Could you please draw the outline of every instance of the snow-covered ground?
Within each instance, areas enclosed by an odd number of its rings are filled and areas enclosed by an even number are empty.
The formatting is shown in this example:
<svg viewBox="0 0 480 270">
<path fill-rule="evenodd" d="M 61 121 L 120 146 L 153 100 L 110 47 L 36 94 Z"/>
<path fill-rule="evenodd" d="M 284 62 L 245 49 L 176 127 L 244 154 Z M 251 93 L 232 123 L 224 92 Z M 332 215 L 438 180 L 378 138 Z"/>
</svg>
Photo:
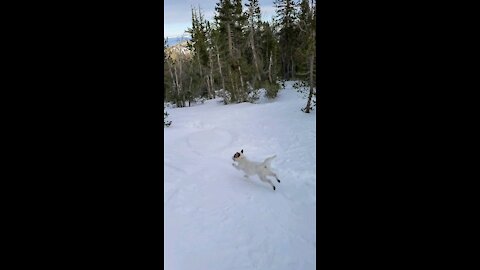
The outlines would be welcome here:
<svg viewBox="0 0 480 270">
<path fill-rule="evenodd" d="M 220 100 L 208 100 L 203 104 L 185 108 L 167 108 L 172 125 L 164 130 L 164 198 L 164 265 L 166 270 L 236 270 L 254 269 L 269 270 L 307 270 L 316 268 L 316 140 L 316 118 L 315 111 L 307 115 L 299 110 L 306 105 L 306 99 L 292 87 L 293 82 L 287 82 L 285 89 L 280 91 L 276 99 L 258 104 L 247 103 L 223 105 Z M 245 179 L 243 173 L 232 166 L 232 156 L 242 149 L 249 160 L 263 161 L 266 157 L 277 154 L 271 165 L 282 183 L 274 182 L 276 191 L 255 176 Z"/>
</svg>

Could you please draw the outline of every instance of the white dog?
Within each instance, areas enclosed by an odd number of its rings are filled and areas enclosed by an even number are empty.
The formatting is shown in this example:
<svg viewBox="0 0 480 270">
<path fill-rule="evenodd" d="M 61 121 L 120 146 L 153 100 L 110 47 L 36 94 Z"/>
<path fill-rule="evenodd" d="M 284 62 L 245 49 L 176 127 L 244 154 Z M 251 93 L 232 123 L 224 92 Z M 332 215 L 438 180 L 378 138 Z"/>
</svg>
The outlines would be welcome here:
<svg viewBox="0 0 480 270">
<path fill-rule="evenodd" d="M 245 177 L 257 174 L 261 181 L 272 184 L 273 190 L 276 189 L 271 180 L 266 177 L 269 176 L 274 176 L 280 184 L 280 181 L 275 173 L 272 172 L 270 166 L 271 160 L 277 156 L 275 155 L 268 158 L 263 162 L 259 162 L 249 161 L 243 154 L 243 148 L 240 153 L 238 152 L 235 153 L 232 159 L 239 164 L 231 163 L 236 169 L 241 170 L 245 173 Z"/>
</svg>

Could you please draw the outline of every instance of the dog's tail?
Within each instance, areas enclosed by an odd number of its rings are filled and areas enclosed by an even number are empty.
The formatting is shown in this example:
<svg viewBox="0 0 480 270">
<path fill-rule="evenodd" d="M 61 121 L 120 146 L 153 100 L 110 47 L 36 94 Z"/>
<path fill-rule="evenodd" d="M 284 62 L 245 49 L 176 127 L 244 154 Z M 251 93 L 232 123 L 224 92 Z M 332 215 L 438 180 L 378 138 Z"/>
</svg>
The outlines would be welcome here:
<svg viewBox="0 0 480 270">
<path fill-rule="evenodd" d="M 272 156 L 268 158 L 267 157 L 263 163 L 263 165 L 268 166 L 266 167 L 270 168 L 271 161 L 277 156 L 275 155 L 273 156 Z"/>
</svg>

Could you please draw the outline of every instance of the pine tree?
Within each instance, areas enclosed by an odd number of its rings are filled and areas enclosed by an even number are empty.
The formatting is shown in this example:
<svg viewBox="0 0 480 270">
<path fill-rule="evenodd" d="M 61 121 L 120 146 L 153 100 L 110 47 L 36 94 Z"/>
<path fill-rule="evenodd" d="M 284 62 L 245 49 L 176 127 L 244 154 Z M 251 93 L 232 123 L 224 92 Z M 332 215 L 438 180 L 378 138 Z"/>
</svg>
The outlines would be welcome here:
<svg viewBox="0 0 480 270">
<path fill-rule="evenodd" d="M 311 22 L 312 12 L 309 4 L 309 0 L 301 0 L 299 5 L 300 9 L 298 16 L 298 20 L 295 26 L 297 34 L 297 37 L 295 41 L 295 45 L 294 60 L 296 64 L 296 78 L 303 80 L 308 80 L 309 66 L 309 60 L 311 52 L 311 34 L 312 20 Z"/>
<path fill-rule="evenodd" d="M 316 101 L 312 99 L 314 95 L 316 96 L 314 88 L 316 87 L 315 82 L 316 78 L 315 77 L 316 73 L 315 71 L 316 49 L 316 42 L 315 38 L 316 30 L 316 23 L 315 0 L 312 0 L 310 7 L 307 0 L 303 0 L 301 4 L 302 16 L 302 21 L 300 21 L 299 27 L 305 37 L 305 51 L 307 56 L 308 62 L 309 76 L 307 85 L 310 87 L 306 107 L 301 110 L 308 114 L 313 108 L 312 101 L 315 105 Z"/>
<path fill-rule="evenodd" d="M 190 67 L 190 83 L 192 87 L 189 87 L 190 91 L 189 94 L 194 95 L 199 95 L 203 97 L 207 96 L 209 98 L 213 98 L 212 89 L 210 88 L 209 69 L 209 55 L 207 50 L 206 23 L 203 15 L 200 9 L 196 10 L 192 7 L 192 28 L 190 28 L 186 31 L 191 34 L 191 40 L 189 41 L 187 46 L 193 55 L 193 60 Z M 191 88 L 199 90 L 197 91 L 193 90 L 192 92 Z"/>
<path fill-rule="evenodd" d="M 257 50 L 259 46 L 258 41 L 256 37 L 259 32 L 259 28 L 261 21 L 261 17 L 260 8 L 258 4 L 258 0 L 248 0 L 250 1 L 244 5 L 247 7 L 247 11 L 245 13 L 245 18 L 247 19 L 248 31 L 247 29 L 249 47 L 251 50 L 250 52 L 252 61 L 247 61 L 255 67 L 252 78 L 252 84 L 254 88 L 259 87 L 262 80 L 262 64 Z"/>
<path fill-rule="evenodd" d="M 223 74 L 224 89 L 230 94 L 226 100 L 225 98 L 225 103 L 234 102 L 241 102 L 246 101 L 247 94 L 245 76 L 247 64 L 245 60 L 242 56 L 245 44 L 244 29 L 246 20 L 243 14 L 241 0 L 220 0 L 215 8 L 216 12 L 215 17 L 214 15 L 217 31 L 217 58 L 222 59 L 223 65 L 218 66 L 222 68 Z"/>
<path fill-rule="evenodd" d="M 276 33 L 272 23 L 266 22 L 261 22 L 259 30 L 260 30 L 260 54 L 264 60 L 265 64 L 263 73 L 266 74 L 266 79 L 263 84 L 263 86 L 267 91 L 267 97 L 272 98 L 276 96 L 278 91 L 280 87 L 277 82 L 279 70 L 279 66 L 278 62 L 279 56 L 279 46 L 278 42 L 276 38 Z"/>
<path fill-rule="evenodd" d="M 228 92 L 226 85 L 226 79 L 224 59 L 226 56 L 223 49 L 223 45 L 225 44 L 225 38 L 222 38 L 219 28 L 218 22 L 215 22 L 213 26 L 214 27 L 210 27 L 209 38 L 211 45 L 212 64 L 215 66 L 217 72 L 216 75 L 217 80 L 219 83 L 222 91 L 220 92 L 224 93 Z M 231 100 L 222 95 L 225 105 Z"/>
<path fill-rule="evenodd" d="M 262 22 L 260 9 L 258 0 L 248 0 L 244 7 L 241 0 L 219 0 L 215 7 L 214 23 L 205 20 L 202 10 L 191 7 L 192 25 L 187 31 L 191 36 L 191 40 L 186 43 L 191 55 L 174 54 L 164 41 L 164 52 L 168 50 L 164 57 L 164 97 L 166 101 L 171 101 L 179 107 L 190 106 L 191 102 L 199 98 L 214 98 L 217 90 L 222 88 L 224 93 L 218 92 L 224 99 L 224 104 L 239 102 L 252 101 L 251 97 L 255 95 L 258 88 L 266 88 L 268 97 L 275 97 L 280 87 L 277 82 L 278 79 L 292 78 L 295 73 L 293 62 L 304 62 L 301 54 L 295 52 L 293 35 L 299 29 L 294 29 L 295 20 L 292 14 L 297 14 L 290 8 L 292 0 L 277 0 L 279 9 L 276 22 Z"/>
<path fill-rule="evenodd" d="M 209 21 L 206 21 L 206 25 L 205 31 L 206 29 L 205 35 L 206 33 L 207 46 L 209 69 L 209 73 L 208 80 L 207 80 L 210 90 L 213 99 L 214 98 L 216 97 L 215 91 L 216 87 L 214 76 L 215 65 L 214 64 L 214 59 L 215 51 L 214 53 L 215 47 L 214 49 L 213 34 L 212 36 L 213 31 L 212 29 Z"/>
<path fill-rule="evenodd" d="M 237 102 L 244 102 L 248 100 L 247 97 L 248 93 L 247 84 L 247 79 L 252 71 L 251 67 L 248 63 L 244 53 L 248 47 L 247 38 L 245 34 L 246 25 L 247 19 L 243 11 L 243 7 L 242 0 L 233 0 L 233 22 L 234 50 L 235 54 L 231 66 L 235 79 L 237 83 Z"/>
<path fill-rule="evenodd" d="M 260 33 L 259 53 L 266 63 L 264 73 L 266 73 L 268 81 L 271 83 L 276 80 L 275 71 L 276 69 L 272 66 L 277 66 L 273 62 L 276 57 L 278 45 L 273 28 L 271 26 L 268 22 L 261 22 L 259 29 Z"/>
<path fill-rule="evenodd" d="M 280 51 L 280 58 L 281 72 L 283 79 L 288 80 L 295 77 L 295 64 L 293 56 L 295 51 L 295 43 L 296 37 L 298 33 L 295 32 L 295 24 L 297 20 L 297 13 L 296 9 L 297 7 L 296 3 L 292 0 L 275 0 L 274 2 L 276 9 L 276 23 L 280 29 L 279 30 L 278 35 Z"/>
<path fill-rule="evenodd" d="M 164 102 L 167 98 L 167 94 L 168 90 L 170 87 L 168 82 L 167 77 L 168 74 L 166 73 L 167 65 L 167 52 L 166 54 L 167 46 L 167 39 L 164 39 L 164 46 L 163 50 L 164 60 L 164 83 L 163 96 Z"/>
</svg>

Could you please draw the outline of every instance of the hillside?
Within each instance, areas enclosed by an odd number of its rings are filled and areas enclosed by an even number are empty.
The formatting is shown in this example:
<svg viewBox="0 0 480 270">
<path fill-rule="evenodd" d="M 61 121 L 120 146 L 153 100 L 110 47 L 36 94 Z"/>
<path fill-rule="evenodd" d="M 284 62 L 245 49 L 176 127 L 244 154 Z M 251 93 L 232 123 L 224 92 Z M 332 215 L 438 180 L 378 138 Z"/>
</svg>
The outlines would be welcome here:
<svg viewBox="0 0 480 270">
<path fill-rule="evenodd" d="M 191 53 L 189 49 L 187 47 L 187 41 L 183 41 L 183 42 L 177 44 L 169 47 L 167 47 L 166 52 L 168 56 L 175 60 L 182 56 L 182 57 L 189 58 L 191 57 Z"/>
<path fill-rule="evenodd" d="M 299 110 L 306 105 L 306 99 L 292 87 L 293 82 L 287 82 L 285 89 L 279 91 L 277 99 L 272 100 L 262 99 L 256 104 L 246 103 L 222 105 L 220 99 L 208 100 L 203 104 L 182 108 L 167 108 L 172 125 L 164 130 L 164 237 L 164 268 L 174 270 L 211 269 L 233 270 L 237 269 L 286 270 L 300 269 L 307 270 L 316 269 L 316 139 L 316 113 L 305 114 Z M 232 156 L 242 149 L 249 160 L 259 161 L 276 154 L 271 166 L 282 182 L 276 184 L 276 191 L 255 176 L 245 179 L 243 173 L 232 166 Z"/>
</svg>

